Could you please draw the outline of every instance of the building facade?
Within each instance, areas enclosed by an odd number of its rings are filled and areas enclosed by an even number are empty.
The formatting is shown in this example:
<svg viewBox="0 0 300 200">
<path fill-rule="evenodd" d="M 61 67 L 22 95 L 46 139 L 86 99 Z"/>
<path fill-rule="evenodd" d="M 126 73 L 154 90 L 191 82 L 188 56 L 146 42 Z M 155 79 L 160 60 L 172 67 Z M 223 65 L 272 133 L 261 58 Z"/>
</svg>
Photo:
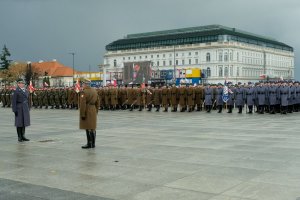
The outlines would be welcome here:
<svg viewBox="0 0 300 200">
<path fill-rule="evenodd" d="M 123 68 L 125 62 L 130 62 L 151 61 L 153 72 L 161 70 L 171 70 L 176 73 L 173 74 L 174 80 L 185 77 L 183 75 L 187 70 L 195 68 L 201 69 L 201 74 L 202 82 L 215 83 L 227 81 L 240 82 L 257 81 L 263 78 L 270 79 L 294 79 L 294 51 L 292 47 L 274 39 L 253 34 L 236 29 L 218 25 L 204 26 L 163 31 L 133 34 L 128 35 L 123 39 L 117 40 L 107 45 L 104 59 L 103 72 L 110 74 L 122 72 Z"/>
</svg>

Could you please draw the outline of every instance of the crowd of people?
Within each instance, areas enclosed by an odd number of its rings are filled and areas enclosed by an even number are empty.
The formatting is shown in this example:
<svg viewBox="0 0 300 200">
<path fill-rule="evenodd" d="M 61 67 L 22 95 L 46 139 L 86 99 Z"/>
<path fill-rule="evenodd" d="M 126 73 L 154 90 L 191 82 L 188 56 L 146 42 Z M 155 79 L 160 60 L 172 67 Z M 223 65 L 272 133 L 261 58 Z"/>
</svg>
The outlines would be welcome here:
<svg viewBox="0 0 300 200">
<path fill-rule="evenodd" d="M 176 112 L 178 111 L 183 112 L 204 111 L 208 113 L 215 109 L 219 114 L 226 108 L 228 113 L 232 113 L 234 107 L 238 109 L 238 113 L 242 113 L 246 106 L 246 112 L 250 114 L 256 112 L 261 114 L 266 113 L 274 114 L 277 113 L 285 114 L 299 111 L 300 105 L 300 91 L 299 82 L 295 81 L 279 81 L 271 82 L 259 82 L 255 83 L 249 82 L 246 84 L 239 83 L 234 86 L 230 81 L 224 85 L 220 83 L 218 84 L 192 85 L 182 84 L 179 87 L 174 85 L 170 86 L 165 85 L 152 87 L 149 85 L 125 85 L 117 87 L 112 85 L 100 88 L 96 88 L 99 99 L 99 110 L 128 110 L 132 111 L 136 109 L 140 111 L 146 109 L 150 111 L 154 110 L 158 112 L 161 108 L 165 112 L 171 111 Z M 76 91 L 74 87 L 58 88 L 50 88 L 36 89 L 31 95 L 31 104 L 33 108 L 58 109 L 78 109 L 81 90 Z M 10 107 L 12 94 L 14 89 L 10 88 L 3 88 L 0 92 L 2 107 Z"/>
</svg>

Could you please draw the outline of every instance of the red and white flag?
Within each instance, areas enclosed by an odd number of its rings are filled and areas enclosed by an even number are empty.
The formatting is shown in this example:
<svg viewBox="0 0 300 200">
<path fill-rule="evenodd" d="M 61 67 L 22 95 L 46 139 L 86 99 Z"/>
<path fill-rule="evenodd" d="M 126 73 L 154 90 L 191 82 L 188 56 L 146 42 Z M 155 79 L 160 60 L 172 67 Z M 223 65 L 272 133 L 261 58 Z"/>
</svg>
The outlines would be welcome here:
<svg viewBox="0 0 300 200">
<path fill-rule="evenodd" d="M 76 93 L 79 93 L 80 91 L 80 86 L 78 78 L 75 85 L 75 89 Z"/>
<path fill-rule="evenodd" d="M 30 81 L 29 88 L 30 93 L 33 93 L 35 89 L 32 84 L 32 81 Z"/>
</svg>

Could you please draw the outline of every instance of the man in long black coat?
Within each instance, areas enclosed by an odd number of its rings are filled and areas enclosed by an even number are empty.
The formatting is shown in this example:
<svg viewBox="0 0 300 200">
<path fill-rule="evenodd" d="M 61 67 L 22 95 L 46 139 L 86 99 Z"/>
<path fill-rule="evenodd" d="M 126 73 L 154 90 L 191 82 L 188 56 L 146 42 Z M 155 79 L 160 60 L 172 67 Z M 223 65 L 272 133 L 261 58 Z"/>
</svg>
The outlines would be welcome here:
<svg viewBox="0 0 300 200">
<path fill-rule="evenodd" d="M 18 86 L 14 92 L 13 91 L 12 102 L 12 111 L 14 112 L 15 116 L 15 125 L 17 129 L 18 139 L 19 142 L 25 141 L 29 141 L 30 140 L 25 137 L 25 127 L 30 126 L 30 122 L 29 103 L 29 93 L 24 86 L 24 81 L 20 79 L 17 82 Z"/>
</svg>

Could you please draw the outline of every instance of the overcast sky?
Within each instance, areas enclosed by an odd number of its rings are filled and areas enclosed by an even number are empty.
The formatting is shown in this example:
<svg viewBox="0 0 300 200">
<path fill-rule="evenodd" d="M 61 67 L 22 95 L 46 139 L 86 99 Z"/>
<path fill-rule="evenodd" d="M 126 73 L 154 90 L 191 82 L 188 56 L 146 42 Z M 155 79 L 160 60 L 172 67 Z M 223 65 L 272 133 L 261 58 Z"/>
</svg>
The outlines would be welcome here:
<svg viewBox="0 0 300 200">
<path fill-rule="evenodd" d="M 218 24 L 240 29 L 257 34 L 272 37 L 295 48 L 296 79 L 300 80 L 300 70 L 296 67 L 300 62 L 298 54 L 300 46 L 300 28 L 299 24 L 300 18 L 300 0 L 294 0 L 0 0 L 0 49 L 6 44 L 12 55 L 13 60 L 33 61 L 48 60 L 56 59 L 65 65 L 72 66 L 72 56 L 69 52 L 75 52 L 75 69 L 88 70 L 90 65 L 93 71 L 99 70 L 97 65 L 103 62 L 103 57 L 105 50 L 105 45 L 128 34 L 207 25 Z"/>
</svg>

